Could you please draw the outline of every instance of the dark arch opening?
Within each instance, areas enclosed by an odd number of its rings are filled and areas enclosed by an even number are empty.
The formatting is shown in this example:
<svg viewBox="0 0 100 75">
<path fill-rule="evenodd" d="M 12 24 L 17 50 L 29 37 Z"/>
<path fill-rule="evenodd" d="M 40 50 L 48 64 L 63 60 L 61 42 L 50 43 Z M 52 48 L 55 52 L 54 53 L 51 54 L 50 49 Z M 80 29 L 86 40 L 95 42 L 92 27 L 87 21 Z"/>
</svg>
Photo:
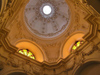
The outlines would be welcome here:
<svg viewBox="0 0 100 75">
<path fill-rule="evenodd" d="M 9 75 L 27 75 L 27 74 L 20 72 L 16 72 L 8 74 Z"/>
<path fill-rule="evenodd" d="M 89 62 L 85 64 L 84 64 L 76 71 L 75 75 L 100 75 L 100 62 Z"/>
</svg>

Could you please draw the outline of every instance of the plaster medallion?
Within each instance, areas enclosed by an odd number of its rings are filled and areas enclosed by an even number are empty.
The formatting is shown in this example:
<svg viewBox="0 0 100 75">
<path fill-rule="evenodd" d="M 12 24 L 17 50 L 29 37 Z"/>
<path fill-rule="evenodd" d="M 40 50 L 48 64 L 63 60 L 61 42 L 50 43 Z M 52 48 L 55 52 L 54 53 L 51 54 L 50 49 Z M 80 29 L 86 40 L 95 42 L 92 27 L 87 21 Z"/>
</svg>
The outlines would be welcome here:
<svg viewBox="0 0 100 75">
<path fill-rule="evenodd" d="M 70 13 L 69 8 L 65 0 L 30 0 L 28 4 L 27 4 L 25 8 L 25 13 L 24 11 L 25 15 L 25 19 L 26 25 L 31 32 L 36 35 L 43 38 L 52 38 L 57 36 L 64 32 L 69 24 L 70 18 Z"/>
</svg>

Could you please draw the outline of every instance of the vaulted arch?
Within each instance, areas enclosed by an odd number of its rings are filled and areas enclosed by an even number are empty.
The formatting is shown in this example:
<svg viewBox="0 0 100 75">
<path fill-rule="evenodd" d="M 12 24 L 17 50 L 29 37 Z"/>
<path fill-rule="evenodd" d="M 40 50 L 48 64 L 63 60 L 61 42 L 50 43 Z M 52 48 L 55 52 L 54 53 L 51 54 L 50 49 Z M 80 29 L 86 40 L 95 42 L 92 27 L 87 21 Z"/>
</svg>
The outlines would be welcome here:
<svg viewBox="0 0 100 75">
<path fill-rule="evenodd" d="M 74 75 L 100 75 L 100 70 L 99 72 L 100 66 L 100 62 L 92 61 L 90 62 L 88 62 L 79 67 L 79 68 Z"/>
<path fill-rule="evenodd" d="M 34 54 L 35 57 L 37 61 L 42 62 L 46 59 L 45 52 L 41 49 L 39 45 L 38 45 L 34 42 L 27 40 L 21 40 L 17 42 L 16 45 L 16 46 L 19 50 L 18 51 L 21 49 L 27 49 Z"/>
<path fill-rule="evenodd" d="M 73 45 L 74 45 L 76 41 L 81 40 L 83 40 L 82 36 L 83 38 L 84 34 L 85 33 L 76 33 L 74 34 L 73 34 L 67 38 L 62 47 L 62 51 L 63 49 L 62 54 L 62 58 L 66 58 L 70 53 Z"/>
</svg>

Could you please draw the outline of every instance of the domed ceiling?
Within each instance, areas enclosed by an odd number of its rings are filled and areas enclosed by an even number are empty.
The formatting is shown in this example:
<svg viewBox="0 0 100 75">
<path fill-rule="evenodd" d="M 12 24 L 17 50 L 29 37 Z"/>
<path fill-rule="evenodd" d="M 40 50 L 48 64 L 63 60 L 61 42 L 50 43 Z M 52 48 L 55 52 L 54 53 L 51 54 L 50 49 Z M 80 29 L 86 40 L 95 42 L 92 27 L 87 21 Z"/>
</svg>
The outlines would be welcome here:
<svg viewBox="0 0 100 75">
<path fill-rule="evenodd" d="M 31 32 L 36 35 L 40 37 L 46 38 L 50 38 L 55 37 L 59 35 L 66 30 L 67 27 L 69 23 L 70 19 L 70 13 L 69 8 L 65 0 L 30 0 L 26 7 L 25 8 L 25 19 L 26 25 Z"/>
<path fill-rule="evenodd" d="M 58 58 L 62 58 L 62 53 L 63 47 L 66 41 L 70 39 L 69 38 L 75 34 L 81 33 L 85 35 L 85 34 L 89 33 L 89 29 L 91 29 L 91 24 L 86 21 L 86 20 L 88 17 L 88 12 L 84 10 L 86 8 L 83 8 L 72 0 L 23 0 L 21 4 L 19 1 L 19 3 L 14 10 L 16 10 L 11 18 L 6 25 L 5 28 L 9 30 L 9 34 L 7 35 L 7 39 L 10 43 L 11 45 L 16 46 L 17 43 L 24 42 L 33 42 L 41 48 L 41 50 L 45 56 L 47 58 L 44 58 L 45 61 L 54 62 L 58 60 L 60 59 Z M 25 46 L 24 44 L 23 46 Z M 30 45 L 29 46 L 30 48 Z"/>
</svg>

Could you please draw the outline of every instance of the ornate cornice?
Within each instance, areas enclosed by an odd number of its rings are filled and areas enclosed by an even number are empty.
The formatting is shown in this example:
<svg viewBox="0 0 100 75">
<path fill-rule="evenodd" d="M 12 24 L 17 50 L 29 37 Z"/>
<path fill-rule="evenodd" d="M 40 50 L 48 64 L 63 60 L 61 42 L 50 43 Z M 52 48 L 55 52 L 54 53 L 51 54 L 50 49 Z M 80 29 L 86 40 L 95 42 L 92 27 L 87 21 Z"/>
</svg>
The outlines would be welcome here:
<svg viewBox="0 0 100 75">
<path fill-rule="evenodd" d="M 2 10 L 4 11 L 0 14 L 0 34 L 1 38 L 0 36 L 1 39 L 0 40 L 3 45 L 5 48 L 5 49 L 9 51 L 9 49 L 11 53 L 12 52 L 14 49 L 14 53 L 17 49 L 17 48 L 13 46 L 9 43 L 7 38 L 6 38 L 9 32 L 9 30 L 5 28 L 6 25 L 9 21 L 14 15 L 16 13 L 12 12 L 14 11 L 16 7 L 15 6 L 18 2 L 19 4 L 19 2 L 12 0 L 8 0 L 7 3 L 5 2 L 6 3 L 4 7 L 6 7 Z M 18 11 L 17 9 L 16 11 Z M 20 3 L 21 3 L 21 2 L 20 1 Z M 12 48 L 12 51 L 11 50 Z"/>
</svg>

